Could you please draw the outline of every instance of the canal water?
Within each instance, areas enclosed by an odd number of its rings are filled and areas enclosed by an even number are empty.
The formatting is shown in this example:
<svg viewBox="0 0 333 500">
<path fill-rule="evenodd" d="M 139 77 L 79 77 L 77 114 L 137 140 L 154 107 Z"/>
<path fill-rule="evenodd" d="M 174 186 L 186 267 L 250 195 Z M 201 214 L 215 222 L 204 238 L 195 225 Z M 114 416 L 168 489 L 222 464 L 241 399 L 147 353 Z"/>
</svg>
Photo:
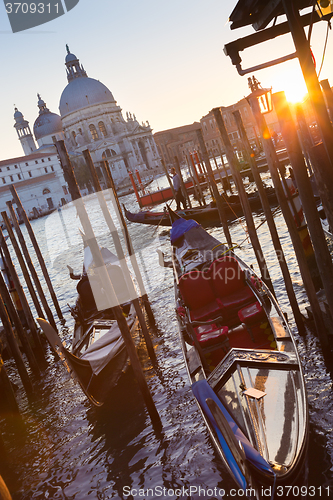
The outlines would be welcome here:
<svg viewBox="0 0 333 500">
<path fill-rule="evenodd" d="M 128 226 L 157 324 L 153 337 L 158 363 L 156 368 L 152 367 L 143 344 L 139 352 L 149 387 L 162 422 L 162 431 L 156 431 L 153 427 L 142 400 L 139 389 L 131 371 L 125 374 L 103 408 L 94 408 L 69 376 L 60 361 L 55 361 L 52 353 L 48 350 L 48 364 L 40 381 L 34 378 L 35 398 L 28 402 L 13 364 L 6 364 L 9 375 L 17 387 L 16 393 L 21 413 L 21 420 L 9 414 L 1 416 L 1 432 L 7 454 L 0 459 L 1 473 L 10 490 L 14 500 L 47 499 L 90 500 L 148 498 L 177 499 L 221 498 L 221 489 L 229 492 L 232 487 L 209 439 L 190 389 L 179 343 L 174 304 L 172 270 L 158 266 L 157 249 L 163 250 L 167 259 L 170 255 L 169 230 L 128 223 Z M 296 339 L 305 375 L 310 415 L 309 478 L 308 498 L 328 498 L 328 486 L 333 497 L 333 408 L 332 375 L 324 362 L 319 342 L 309 331 L 305 337 L 298 336 L 267 226 L 264 224 L 257 230 L 270 271 L 276 294 L 282 308 L 288 314 Z M 70 265 L 77 272 L 81 271 L 83 250 L 79 230 L 80 224 L 73 206 L 69 205 L 47 217 L 31 222 L 46 261 L 53 284 L 66 320 L 61 334 L 64 341 L 70 343 L 73 322 L 68 305 L 74 305 L 76 296 L 76 282 L 70 280 L 66 266 Z M 307 302 L 289 236 L 282 216 L 278 210 L 275 219 L 290 269 L 298 301 L 304 313 Z M 95 197 L 87 197 L 86 204 L 99 244 L 113 249 L 109 233 L 101 215 Z M 242 259 L 257 268 L 253 252 L 244 232 L 245 222 L 241 219 L 230 223 L 231 239 L 242 246 L 236 251 Z M 129 210 L 137 211 L 137 204 L 133 194 L 120 199 Z M 225 241 L 222 228 L 213 228 L 208 231 L 221 241 Z M 264 219 L 262 214 L 255 213 L 255 222 L 258 226 Z M 307 498 L 306 490 L 300 490 L 295 498 Z"/>
</svg>

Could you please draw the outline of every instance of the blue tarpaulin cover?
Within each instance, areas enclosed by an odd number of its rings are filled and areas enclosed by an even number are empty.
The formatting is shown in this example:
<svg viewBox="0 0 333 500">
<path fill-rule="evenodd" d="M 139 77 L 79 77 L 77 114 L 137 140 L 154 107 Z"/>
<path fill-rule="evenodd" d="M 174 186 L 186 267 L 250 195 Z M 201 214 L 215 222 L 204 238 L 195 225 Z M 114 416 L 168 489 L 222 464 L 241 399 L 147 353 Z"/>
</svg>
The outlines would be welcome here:
<svg viewBox="0 0 333 500">
<path fill-rule="evenodd" d="M 172 225 L 171 231 L 170 232 L 170 236 L 171 244 L 175 243 L 175 242 L 189 230 L 194 227 L 198 227 L 200 225 L 194 220 L 190 219 L 188 220 L 180 218 L 175 221 Z"/>
</svg>

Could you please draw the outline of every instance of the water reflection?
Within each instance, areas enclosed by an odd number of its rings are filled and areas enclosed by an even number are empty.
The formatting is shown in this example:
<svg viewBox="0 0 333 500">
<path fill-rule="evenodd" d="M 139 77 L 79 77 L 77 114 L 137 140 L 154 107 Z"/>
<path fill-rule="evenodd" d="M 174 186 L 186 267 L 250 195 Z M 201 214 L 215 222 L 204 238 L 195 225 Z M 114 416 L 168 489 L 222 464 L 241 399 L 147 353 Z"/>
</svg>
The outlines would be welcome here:
<svg viewBox="0 0 333 500">
<path fill-rule="evenodd" d="M 100 409 L 92 408 L 78 386 L 73 383 L 59 362 L 54 362 L 53 355 L 49 352 L 49 365 L 41 381 L 37 383 L 36 400 L 31 403 L 27 401 L 16 377 L 14 368 L 9 370 L 13 381 L 19 386 L 18 393 L 24 428 L 19 432 L 13 424 L 11 416 L 1 418 L 1 427 L 7 453 L 6 465 L 0 463 L 0 468 L 15 500 L 66 498 L 73 500 L 124 498 L 123 487 L 148 488 L 163 486 L 168 488 L 185 487 L 231 487 L 206 431 L 190 390 L 178 340 L 175 314 L 172 270 L 158 267 L 157 246 L 170 258 L 169 231 L 163 228 L 157 231 L 152 227 L 130 224 L 129 229 L 158 325 L 158 331 L 154 339 L 159 369 L 153 370 L 145 352 L 141 352 L 148 383 L 163 424 L 161 435 L 155 434 L 143 404 L 140 392 L 130 371 L 110 396 L 106 406 Z M 303 338 L 297 336 L 297 343 L 305 374 L 311 423 L 309 485 L 333 486 L 333 425 L 332 376 L 325 366 L 318 341 L 310 332 Z M 44 255 L 52 281 L 67 322 L 67 330 L 63 330 L 63 339 L 69 341 L 73 324 L 66 303 L 73 304 L 76 296 L 75 283 L 68 278 L 67 263 L 79 272 L 82 264 L 82 242 L 78 231 L 79 223 L 74 211 L 68 206 L 61 214 L 55 213 L 49 218 L 33 221 L 33 227 Z M 290 306 L 265 223 L 258 231 L 277 295 L 283 310 L 292 318 Z M 289 237 L 280 213 L 275 218 L 291 273 L 298 301 L 303 310 L 307 302 Z M 94 228 L 100 245 L 111 247 L 111 238 L 97 211 L 97 202 L 92 198 L 89 204 L 89 213 L 94 215 Z M 243 260 L 257 267 L 252 249 L 247 241 L 238 252 Z M 230 227 L 233 242 L 242 242 L 245 236 L 242 228 L 236 220 Z M 137 211 L 136 202 L 131 195 L 123 200 L 131 211 Z M 213 228 L 209 232 L 222 241 L 226 241 L 221 228 Z M 182 498 L 201 498 L 194 492 Z M 258 224 L 263 216 L 254 216 Z M 281 400 L 279 404 L 287 405 L 287 400 Z"/>
</svg>

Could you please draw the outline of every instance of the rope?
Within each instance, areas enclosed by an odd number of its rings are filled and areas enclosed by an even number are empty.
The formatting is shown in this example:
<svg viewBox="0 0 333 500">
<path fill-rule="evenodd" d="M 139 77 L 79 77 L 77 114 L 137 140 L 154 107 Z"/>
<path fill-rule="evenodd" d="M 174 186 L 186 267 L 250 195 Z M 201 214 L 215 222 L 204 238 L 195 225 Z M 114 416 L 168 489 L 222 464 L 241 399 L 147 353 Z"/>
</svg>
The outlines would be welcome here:
<svg viewBox="0 0 333 500">
<path fill-rule="evenodd" d="M 329 29 L 331 29 L 331 24 L 329 20 L 327 22 L 327 28 L 326 35 L 323 52 L 321 64 L 318 74 L 318 78 L 319 78 L 323 65 L 326 53 L 327 44 L 328 40 Z"/>
<path fill-rule="evenodd" d="M 227 204 L 234 215 L 243 229 L 246 234 L 248 233 L 247 228 L 248 227 L 244 226 L 241 220 L 234 211 L 233 209 L 226 198 L 225 197 L 223 193 L 221 193 L 221 195 L 226 203 Z M 249 235 L 248 235 L 246 239 L 249 239 Z"/>
<path fill-rule="evenodd" d="M 255 229 L 257 232 L 257 228 L 258 230 L 266 221 L 267 223 L 267 221 L 266 217 Z M 272 216 L 274 217 L 279 209 L 280 209 L 280 206 L 279 206 L 272 212 Z M 240 248 L 242 244 L 247 240 L 248 240 L 248 237 L 244 239 L 239 245 Z"/>
</svg>

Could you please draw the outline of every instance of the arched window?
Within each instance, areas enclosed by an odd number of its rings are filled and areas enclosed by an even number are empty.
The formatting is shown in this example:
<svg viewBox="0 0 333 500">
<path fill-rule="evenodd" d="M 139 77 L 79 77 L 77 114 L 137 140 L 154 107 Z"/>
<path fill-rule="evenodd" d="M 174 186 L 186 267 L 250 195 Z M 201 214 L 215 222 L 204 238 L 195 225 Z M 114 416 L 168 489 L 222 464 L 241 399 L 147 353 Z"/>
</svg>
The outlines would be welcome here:
<svg viewBox="0 0 333 500">
<path fill-rule="evenodd" d="M 72 135 L 75 146 L 76 144 L 76 135 L 75 131 L 72 131 Z"/>
<path fill-rule="evenodd" d="M 105 125 L 103 121 L 100 121 L 98 124 L 99 129 L 102 135 L 102 136 L 106 137 L 107 135 L 107 133 Z"/>
<path fill-rule="evenodd" d="M 111 157 L 111 153 L 109 149 L 108 149 L 104 151 L 102 155 L 102 158 L 105 159 L 108 157 Z"/>
<path fill-rule="evenodd" d="M 51 191 L 47 188 L 45 188 L 42 193 L 44 195 L 51 193 L 49 192 Z"/>
<path fill-rule="evenodd" d="M 117 154 L 112 148 L 111 151 L 112 156 L 116 156 Z"/>
<path fill-rule="evenodd" d="M 95 127 L 95 125 L 91 124 L 90 123 L 89 128 L 90 132 L 93 140 L 95 141 L 98 140 L 98 136 L 97 131 Z"/>
</svg>

